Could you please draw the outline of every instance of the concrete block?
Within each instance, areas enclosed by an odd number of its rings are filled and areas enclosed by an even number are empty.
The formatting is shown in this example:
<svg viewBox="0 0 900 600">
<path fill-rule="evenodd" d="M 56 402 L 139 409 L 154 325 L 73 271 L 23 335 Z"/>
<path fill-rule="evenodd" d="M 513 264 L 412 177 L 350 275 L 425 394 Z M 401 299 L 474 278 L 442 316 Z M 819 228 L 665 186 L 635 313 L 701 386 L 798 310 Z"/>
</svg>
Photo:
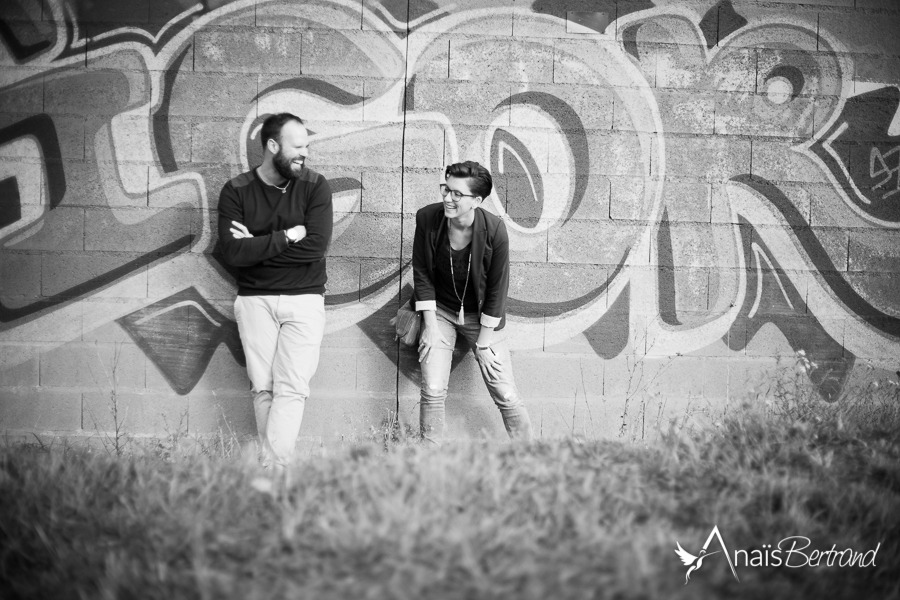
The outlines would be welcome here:
<svg viewBox="0 0 900 600">
<path fill-rule="evenodd" d="M 416 121 L 407 121 L 405 132 L 403 152 L 403 164 L 404 168 L 431 169 L 446 164 L 445 152 L 446 132 L 441 124 Z"/>
<path fill-rule="evenodd" d="M 172 88 L 168 113 L 170 117 L 184 116 L 227 117 L 243 118 L 249 113 L 256 110 L 254 98 L 257 94 L 257 74 L 186 73 L 177 78 Z"/>
<path fill-rule="evenodd" d="M 616 265 L 621 261 L 626 250 L 633 245 L 641 229 L 641 225 L 631 222 L 591 221 L 578 221 L 572 220 L 567 223 L 565 230 L 551 229 L 548 234 L 548 262 L 585 263 L 604 265 Z"/>
<path fill-rule="evenodd" d="M 81 415 L 82 397 L 81 392 L 58 391 L 41 388 L 4 388 L 2 390 L 3 401 L 0 405 L 0 426 L 4 430 L 63 431 L 76 431 L 82 429 Z"/>
<path fill-rule="evenodd" d="M 397 391 L 397 383 L 398 375 L 397 368 L 385 354 L 382 350 L 359 350 L 356 354 L 356 390 L 358 394 L 372 396 L 388 396 L 395 395 Z"/>
<path fill-rule="evenodd" d="M 553 77 L 553 83 L 589 85 L 594 86 L 608 87 L 612 84 L 595 72 L 591 66 L 606 52 L 613 54 L 618 51 L 613 41 L 608 39 L 557 39 L 554 43 L 553 50 L 554 54 Z M 648 57 L 648 63 L 641 61 L 640 68 L 646 74 L 655 73 L 655 57 Z"/>
<path fill-rule="evenodd" d="M 196 288 L 206 300 L 222 300 L 232 303 L 238 291 L 234 279 L 214 264 L 212 259 L 209 255 L 190 253 L 182 253 L 150 267 L 147 273 L 147 298 L 162 299 L 191 286 Z"/>
<path fill-rule="evenodd" d="M 80 208 L 58 207 L 48 213 L 41 228 L 31 236 L 14 245 L 16 250 L 78 251 L 83 250 L 84 238 L 84 210 Z"/>
<path fill-rule="evenodd" d="M 900 84 L 900 57 L 892 56 L 858 54 L 853 56 L 855 70 L 854 79 L 857 86 L 870 82 L 892 84 L 896 85 Z M 885 1 L 893 4 L 893 0 L 885 0 Z"/>
<path fill-rule="evenodd" d="M 900 7 L 892 0 L 856 0 L 856 8 L 862 8 L 873 9 L 877 8 L 895 12 L 900 12 Z"/>
<path fill-rule="evenodd" d="M 769 94 L 727 93 L 716 94 L 715 117 L 715 133 L 722 135 L 737 135 L 809 138 L 813 131 L 815 107 L 815 99 L 810 97 L 797 97 L 793 99 L 779 88 L 771 84 Z"/>
<path fill-rule="evenodd" d="M 514 353 L 512 357 L 513 368 L 517 386 L 523 398 L 568 398 L 574 400 L 576 394 L 583 393 L 581 361 L 559 354 L 552 354 L 536 351 L 520 351 Z"/>
<path fill-rule="evenodd" d="M 674 180 L 670 179 L 665 181 L 663 189 L 663 200 L 668 220 L 674 222 L 690 222 L 707 223 L 712 221 L 712 190 L 710 184 L 694 180 Z M 624 215 L 616 218 L 630 218 Z"/>
<path fill-rule="evenodd" d="M 110 321 L 97 326 L 92 326 L 88 329 L 84 330 L 81 336 L 81 340 L 85 342 L 116 343 L 133 343 L 132 339 L 128 334 L 119 324 L 114 321 Z"/>
<path fill-rule="evenodd" d="M 144 353 L 133 344 L 107 344 L 76 342 L 70 342 L 41 354 L 40 360 L 40 385 L 47 387 L 84 388 L 88 391 L 144 388 Z"/>
<path fill-rule="evenodd" d="M 651 263 L 664 267 L 689 267 L 693 268 L 714 267 L 726 267 L 732 265 L 727 257 L 721 257 L 711 232 L 715 230 L 730 229 L 730 226 L 725 226 L 685 222 L 673 222 L 666 224 L 661 224 L 657 235 L 651 237 Z M 665 247 L 670 241 L 670 247 Z"/>
<path fill-rule="evenodd" d="M 463 14 L 467 11 L 478 10 L 477 17 L 462 22 L 453 29 L 453 34 L 463 34 L 493 36 L 513 36 L 513 11 L 508 9 L 509 3 L 504 0 L 462 0 L 449 7 L 444 8 L 456 14 Z M 427 0 L 412 0 L 410 4 L 410 15 L 422 16 L 433 11 L 435 15 L 440 14 L 435 4 Z M 440 18 L 423 22 L 417 29 L 427 32 L 444 32 L 448 26 Z M 520 32 L 515 35 L 523 34 Z"/>
<path fill-rule="evenodd" d="M 573 218 L 588 220 L 606 220 L 610 218 L 610 179 L 604 175 L 572 176 L 560 173 L 532 174 L 532 178 L 539 178 L 543 186 L 543 201 L 541 205 L 534 201 L 530 183 L 522 177 L 508 179 L 514 185 L 508 185 L 506 191 L 505 208 L 510 216 L 524 226 L 531 219 L 550 222 L 558 214 L 548 210 L 548 206 L 567 206 L 566 211 L 559 215 L 553 224 L 561 224 L 568 216 L 568 211 L 575 207 L 575 203 L 578 202 L 577 210 L 572 214 Z M 536 205 L 533 209 L 541 208 L 540 214 L 537 210 L 529 211 L 529 204 Z M 495 182 L 499 179 L 495 176 Z"/>
<path fill-rule="evenodd" d="M 233 436 L 239 438 L 243 436 L 257 436 L 257 430 L 252 402 L 252 396 L 249 391 L 244 392 L 195 390 L 188 395 L 188 417 L 186 425 L 190 434 L 201 434 L 220 433 L 227 440 Z"/>
<path fill-rule="evenodd" d="M 305 437 L 316 436 L 348 440 L 370 439 L 372 435 L 380 435 L 380 432 L 388 429 L 388 425 L 394 412 L 395 403 L 391 397 L 383 395 L 371 397 L 337 394 L 326 394 L 316 397 L 314 393 L 306 404 L 300 435 Z"/>
<path fill-rule="evenodd" d="M 124 4 L 110 0 L 101 0 L 75 8 L 75 13 L 80 23 L 106 23 L 110 22 L 135 24 L 148 22 L 151 0 L 138 0 Z M 45 4 L 44 13 L 45 17 L 50 14 L 49 7 Z"/>
<path fill-rule="evenodd" d="M 56 132 L 60 145 L 60 154 L 62 159 L 80 159 L 86 157 L 86 117 L 78 116 L 72 116 L 54 115 L 53 119 Z"/>
<path fill-rule="evenodd" d="M 719 181 L 726 180 L 737 174 L 750 173 L 751 141 L 744 139 L 737 140 L 718 136 L 669 136 L 666 140 L 666 176 L 702 177 L 710 181 Z M 756 154 L 754 154 L 753 168 L 756 172 Z"/>
<path fill-rule="evenodd" d="M 787 66 L 796 66 L 807 70 L 811 57 L 808 52 L 794 51 L 784 48 L 768 48 L 757 50 L 757 80 L 756 91 L 760 95 L 779 105 L 789 105 L 804 97 L 836 96 L 840 93 L 840 81 L 848 74 L 843 72 L 841 63 L 833 52 L 826 52 L 826 47 L 820 46 L 821 54 L 815 56 L 816 75 L 805 77 L 801 86 L 794 90 L 793 83 L 784 76 L 778 77 L 780 70 Z M 811 37 L 811 34 L 797 33 L 800 38 Z M 813 43 L 810 38 L 808 45 Z"/>
<path fill-rule="evenodd" d="M 668 285 L 660 293 L 673 294 L 674 298 L 669 298 L 676 311 L 676 315 L 680 322 L 685 322 L 682 313 L 700 312 L 708 310 L 709 288 L 709 271 L 702 268 L 677 268 L 661 267 L 659 272 L 660 286 L 665 281 Z"/>
<path fill-rule="evenodd" d="M 638 136 L 633 133 L 614 131 L 610 132 L 590 131 L 586 135 L 589 149 L 589 170 L 591 174 L 612 175 L 630 177 L 644 177 L 650 173 L 651 158 L 649 148 L 642 147 Z M 549 169 L 551 173 L 568 173 L 570 168 L 568 156 L 561 156 L 554 154 L 550 156 Z"/>
<path fill-rule="evenodd" d="M 122 392 L 112 396 L 108 393 L 93 392 L 84 394 L 83 429 L 103 434 L 113 434 L 118 424 L 119 430 L 129 434 L 145 434 L 164 435 L 176 432 L 189 413 L 189 398 L 162 393 L 158 391 L 149 392 Z"/>
<path fill-rule="evenodd" d="M 53 114 L 59 113 L 73 115 L 116 115 L 131 104 L 133 90 L 143 90 L 146 84 L 145 75 L 139 72 L 132 72 L 90 69 L 92 70 L 70 70 L 54 76 L 46 76 L 44 82 L 44 111 Z"/>
<path fill-rule="evenodd" d="M 659 45 L 652 48 L 656 55 L 656 87 L 695 90 L 743 92 L 756 92 L 756 49 L 732 49 L 725 53 L 719 53 L 708 65 L 703 57 L 701 49 L 697 46 L 669 45 Z"/>
<path fill-rule="evenodd" d="M 333 193 L 334 212 L 343 214 L 361 211 L 362 187 L 362 172 L 355 168 L 348 168 L 339 166 L 333 167 L 321 165 L 316 165 L 315 170 L 328 180 Z"/>
<path fill-rule="evenodd" d="M 111 271 L 140 257 L 140 254 L 95 252 L 87 253 L 70 253 L 64 255 L 48 254 L 42 255 L 41 276 L 41 290 L 43 296 L 54 296 L 64 294 L 79 285 L 107 274 Z M 128 275 L 127 284 L 118 288 L 119 297 L 145 298 L 147 294 L 147 284 L 146 267 L 140 267 Z"/>
<path fill-rule="evenodd" d="M 352 134 L 318 141 L 311 147 L 310 160 L 311 166 L 315 169 L 318 164 L 326 165 L 330 168 L 339 167 L 347 168 L 356 166 L 359 170 L 382 169 L 394 169 L 402 164 L 402 142 L 403 128 L 402 124 L 388 124 L 383 126 L 369 129 Z"/>
<path fill-rule="evenodd" d="M 128 216 L 128 222 L 137 224 L 130 227 L 123 227 L 116 215 L 108 210 L 90 208 L 85 210 L 84 249 L 88 251 L 139 251 L 150 252 L 191 234 L 190 211 L 170 209 L 130 209 Z M 135 235 L 134 230 L 140 230 L 140 235 Z"/>
<path fill-rule="evenodd" d="M 871 309 L 859 308 L 854 310 L 855 314 L 862 317 L 869 316 L 880 316 L 876 313 L 881 313 L 900 318 L 900 313 L 896 299 L 900 290 L 900 273 L 879 273 L 855 272 L 848 274 L 847 278 L 855 290 L 873 305 Z"/>
<path fill-rule="evenodd" d="M 629 354 L 621 354 L 614 359 L 606 362 L 604 366 L 604 396 L 610 400 L 617 400 L 621 403 L 627 400 L 632 402 L 659 390 L 660 386 L 657 382 L 660 378 L 669 377 L 668 372 L 680 369 L 673 366 L 674 357 L 657 357 L 637 356 Z M 681 381 L 675 381 L 671 392 L 685 393 L 700 386 L 702 392 L 702 385 L 690 378 L 681 377 Z"/>
<path fill-rule="evenodd" d="M 577 134 L 585 130 L 610 130 L 613 126 L 614 102 L 624 89 L 610 88 L 593 85 L 530 82 L 517 86 L 512 86 L 513 97 L 530 108 L 542 111 L 551 119 L 545 123 L 537 122 L 532 111 L 513 111 L 510 117 L 510 125 L 522 127 L 547 127 L 553 130 L 571 131 Z M 542 101 L 547 96 L 552 96 L 555 100 L 548 103 Z"/>
<path fill-rule="evenodd" d="M 894 14 L 864 13 L 855 13 L 852 19 L 843 14 L 822 12 L 819 19 L 820 38 L 823 32 L 827 32 L 843 42 L 855 52 L 862 54 L 874 54 L 900 56 L 900 40 L 896 34 L 900 26 L 900 15 Z"/>
<path fill-rule="evenodd" d="M 280 30 L 255 29 L 210 30 L 200 31 L 194 35 L 195 44 L 194 71 L 254 73 L 272 73 L 301 74 L 302 33 Z"/>
<path fill-rule="evenodd" d="M 21 215 L 17 220 L 26 219 L 43 212 L 45 192 L 44 175 L 42 166 L 35 157 L 20 157 L 8 156 L 7 152 L 27 151 L 24 146 L 15 142 L 5 148 L 4 155 L 0 155 L 0 176 L 4 180 L 10 177 L 14 177 L 14 184 L 19 197 L 18 202 Z M 12 222 L 5 210 L 3 229 L 12 224 Z M 5 186 L 11 184 L 6 182 Z"/>
<path fill-rule="evenodd" d="M 404 264 L 412 259 L 412 252 L 414 240 L 415 228 L 415 216 L 404 213 L 402 216 L 402 223 L 401 252 L 400 261 Z"/>
<path fill-rule="evenodd" d="M 304 75 L 337 75 L 371 77 L 401 77 L 404 72 L 404 57 L 390 40 L 394 34 L 374 31 L 330 31 L 310 30 L 304 34 L 301 54 Z"/>
<path fill-rule="evenodd" d="M 543 304 L 570 303 L 596 289 L 607 281 L 609 270 L 602 266 L 568 263 L 527 263 L 513 262 L 510 267 L 510 278 L 509 297 L 521 301 L 539 305 Z"/>
<path fill-rule="evenodd" d="M 429 112 L 433 111 L 442 113 L 455 125 L 508 125 L 508 116 L 495 122 L 508 103 L 510 92 L 510 84 L 494 83 L 473 83 L 450 80 L 442 82 L 424 80 L 416 82 L 415 91 L 416 111 Z"/>
<path fill-rule="evenodd" d="M 751 357 L 746 358 L 737 358 L 727 361 L 729 384 L 729 398 L 733 400 L 755 403 L 769 395 L 779 380 L 783 381 L 785 376 L 790 372 L 787 359 L 775 357 Z"/>
<path fill-rule="evenodd" d="M 237 363 L 231 353 L 223 343 L 215 349 L 199 380 L 191 392 L 207 390 L 242 392 L 249 391 L 252 386 L 247 375 L 246 368 Z M 171 387 L 157 368 L 151 361 L 147 361 L 146 372 L 147 381 L 146 386 L 150 389 L 170 391 Z"/>
<path fill-rule="evenodd" d="M 363 14 L 367 15 L 361 18 L 363 30 L 382 31 L 392 31 L 406 33 L 409 20 L 409 3 L 393 5 L 389 9 L 379 0 L 362 0 Z M 428 10 L 417 2 L 413 2 L 414 19 L 422 16 L 422 14 L 417 14 Z"/>
<path fill-rule="evenodd" d="M 707 92 L 657 89 L 654 93 L 659 108 L 665 134 L 679 133 L 710 134 L 714 133 L 714 120 L 718 118 L 714 94 Z M 639 103 L 646 92 L 632 89 L 616 90 L 616 99 L 614 129 L 624 131 L 642 131 L 657 132 L 657 126 L 654 122 L 637 123 L 633 121 L 627 111 L 626 106 Z"/>
<path fill-rule="evenodd" d="M 260 74 L 259 81 L 260 113 L 281 112 L 284 103 L 295 106 L 307 105 L 306 97 L 339 105 L 332 108 L 314 108 L 315 104 L 308 107 L 306 112 L 292 108 L 301 118 L 310 119 L 317 123 L 330 120 L 354 122 L 364 120 L 365 100 L 377 98 L 384 90 L 378 90 L 377 80 L 370 85 L 371 91 L 365 88 L 370 81 L 346 77 L 319 75 L 312 77 L 287 78 L 283 75 Z M 274 95 L 274 101 L 269 97 Z"/>
<path fill-rule="evenodd" d="M 822 193 L 829 196 L 829 203 L 833 200 L 833 190 L 827 185 L 818 185 L 794 182 L 774 181 L 770 192 L 782 194 L 788 198 L 806 223 L 810 223 L 811 215 L 811 206 L 817 193 Z M 727 191 L 728 184 L 713 184 L 712 189 L 713 204 L 711 214 L 712 223 L 726 223 L 739 221 L 732 213 Z M 759 211 L 753 214 L 752 220 L 754 225 L 782 225 L 786 223 L 785 217 L 773 207 L 773 212 Z M 834 206 L 829 204 L 830 208 Z"/>
<path fill-rule="evenodd" d="M 36 344 L 2 343 L 0 347 L 0 384 L 4 388 L 35 387 L 39 386 L 39 367 L 41 346 Z M 4 396 L 4 392 L 0 390 L 0 397 Z M 5 426 L 0 420 L 0 428 Z"/>
<path fill-rule="evenodd" d="M 222 139 L 239 140 L 243 122 L 243 120 L 211 120 L 192 123 L 190 160 L 195 162 L 241 164 L 238 144 L 223 144 Z"/>
<path fill-rule="evenodd" d="M 327 291 L 327 295 L 346 295 L 351 294 L 358 299 L 360 286 L 360 262 L 358 258 L 338 257 L 329 257 L 327 267 L 328 274 Z"/>
<path fill-rule="evenodd" d="M 83 159 L 85 154 L 85 117 L 80 115 L 61 115 L 57 114 L 52 116 L 53 125 L 60 149 L 60 158 L 65 159 Z M 5 112 L 1 104 L 7 101 L 7 97 L 0 96 L 0 119 L 0 129 L 11 126 L 32 115 L 24 113 Z M 4 151 L 4 155 L 13 158 L 13 154 L 8 154 Z"/>
<path fill-rule="evenodd" d="M 0 113 L 16 113 L 35 114 L 43 111 L 43 78 L 40 70 L 23 67 L 15 67 L 11 65 L 4 65 L 0 71 L 0 86 L 6 88 L 0 95 Z"/>
<path fill-rule="evenodd" d="M 400 274 L 402 262 L 395 259 L 363 258 L 359 260 L 361 268 L 360 287 L 364 293 L 368 288 L 370 293 L 374 293 L 371 289 L 374 289 L 380 284 Z"/>
<path fill-rule="evenodd" d="M 509 37 L 487 38 L 480 34 L 475 38 L 452 37 L 450 43 L 449 76 L 454 79 L 466 80 L 549 82 L 553 80 L 553 47 L 540 41 Z"/>
<path fill-rule="evenodd" d="M 415 80 L 416 84 L 422 80 L 447 79 L 449 75 L 449 64 L 451 35 L 441 35 L 415 30 L 406 37 L 409 41 L 410 55 L 414 55 L 414 49 L 422 48 L 421 53 L 418 57 L 411 72 L 415 74 Z M 407 96 L 407 110 L 417 110 L 415 102 L 410 103 L 410 97 Z M 415 90 L 415 84 L 411 88 Z"/>
<path fill-rule="evenodd" d="M 506 441 L 508 436 L 503 426 L 499 411 L 488 396 L 485 394 L 477 396 L 465 396 L 453 397 L 448 400 L 446 411 L 445 440 L 473 439 L 484 439 L 500 441 Z"/>
<path fill-rule="evenodd" d="M 207 189 L 212 192 L 209 199 L 211 212 L 215 211 L 218 205 L 219 193 L 224 185 L 231 179 L 241 173 L 244 169 L 236 165 L 190 165 L 191 170 L 200 174 L 206 183 Z M 155 205 L 155 198 L 152 194 L 149 201 L 151 207 Z M 213 214 L 214 219 L 210 223 L 217 223 L 217 215 Z"/>
<path fill-rule="evenodd" d="M 362 178 L 363 186 L 361 204 L 361 210 L 366 212 L 393 213 L 401 213 L 404 194 L 404 186 L 406 178 L 411 172 L 383 171 L 370 170 L 363 173 Z"/>
<path fill-rule="evenodd" d="M 5 297 L 14 296 L 36 297 L 40 295 L 41 254 L 2 252 L 0 256 L 0 294 Z"/>
<path fill-rule="evenodd" d="M 849 263 L 847 268 L 851 271 L 900 273 L 900 231 L 896 230 L 861 231 L 853 229 L 850 233 L 849 242 Z"/>
<path fill-rule="evenodd" d="M 403 175 L 403 212 L 409 214 L 414 213 L 419 209 L 431 204 L 442 201 L 439 192 L 439 186 L 443 179 L 443 170 L 437 169 L 428 171 L 406 171 Z M 414 214 L 410 222 L 411 227 L 415 227 Z"/>
<path fill-rule="evenodd" d="M 248 7 L 251 19 L 249 25 L 258 27 L 275 28 L 312 29 L 322 29 L 326 28 L 340 30 L 360 28 L 361 14 L 361 3 L 355 6 L 345 5 L 317 5 L 311 9 L 305 6 L 297 7 L 291 4 L 269 3 L 256 3 L 254 7 Z M 306 15 L 312 15 L 309 19 Z"/>
<path fill-rule="evenodd" d="M 340 237 L 332 242 L 331 256 L 390 258 L 397 258 L 400 252 L 401 222 L 400 216 L 396 214 L 380 214 L 360 213 L 354 217 L 353 221 Z"/>
<path fill-rule="evenodd" d="M 703 385 L 703 397 L 716 403 L 723 403 L 727 401 L 729 397 L 729 388 L 728 371 L 729 359 L 725 358 L 704 358 L 700 364 L 700 371 L 702 375 Z"/>
<path fill-rule="evenodd" d="M 65 206 L 109 206 L 111 201 L 115 201 L 115 207 L 130 206 L 147 206 L 148 170 L 147 165 L 68 160 L 63 162 L 66 178 Z M 110 191 L 120 191 L 122 178 L 129 180 L 129 189 L 136 190 L 133 194 L 119 193 L 113 198 L 108 197 Z"/>
<path fill-rule="evenodd" d="M 826 227 L 813 227 L 808 230 L 820 243 L 826 254 L 826 257 L 831 263 L 837 271 L 847 271 L 849 268 L 849 253 L 850 235 L 849 231 L 840 228 Z"/>
<path fill-rule="evenodd" d="M 772 323 L 766 323 L 756 332 L 752 334 L 747 331 L 746 347 L 745 351 L 748 356 L 773 357 L 793 357 L 795 352 L 782 328 L 789 328 L 800 335 L 809 325 L 811 319 L 804 317 L 780 319 L 778 327 Z"/>
</svg>

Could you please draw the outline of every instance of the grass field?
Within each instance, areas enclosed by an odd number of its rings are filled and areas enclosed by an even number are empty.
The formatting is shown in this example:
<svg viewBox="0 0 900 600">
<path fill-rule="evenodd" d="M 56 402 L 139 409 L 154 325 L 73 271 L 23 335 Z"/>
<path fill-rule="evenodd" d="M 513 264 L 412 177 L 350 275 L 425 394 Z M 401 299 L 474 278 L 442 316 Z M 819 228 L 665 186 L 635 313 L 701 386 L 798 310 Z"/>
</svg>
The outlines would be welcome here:
<svg viewBox="0 0 900 600">
<path fill-rule="evenodd" d="M 280 479 L 270 479 L 235 447 L 201 445 L 190 451 L 168 449 L 118 456 L 113 452 L 19 443 L 0 448 L 0 598 L 320 599 L 621 598 L 900 598 L 900 410 L 895 390 L 876 403 L 869 399 L 835 404 L 787 403 L 777 410 L 743 407 L 709 429 L 689 434 L 674 427 L 653 444 L 569 439 L 523 445 L 466 443 L 433 450 L 412 442 L 381 440 L 362 442 L 335 455 L 304 459 Z M 876 551 L 873 566 L 753 567 L 737 564 L 737 582 L 722 554 L 709 556 L 685 586 L 686 568 L 675 553 L 676 542 L 695 555 L 717 525 L 731 557 L 737 549 L 751 552 L 791 536 L 806 536 L 814 549 Z"/>
</svg>

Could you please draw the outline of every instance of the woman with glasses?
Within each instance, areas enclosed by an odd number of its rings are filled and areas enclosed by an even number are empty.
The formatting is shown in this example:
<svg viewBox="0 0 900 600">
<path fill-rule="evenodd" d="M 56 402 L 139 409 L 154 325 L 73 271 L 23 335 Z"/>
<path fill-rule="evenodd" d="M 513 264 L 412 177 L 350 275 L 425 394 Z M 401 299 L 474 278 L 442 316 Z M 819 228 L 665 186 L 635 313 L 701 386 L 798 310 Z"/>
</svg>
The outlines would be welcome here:
<svg viewBox="0 0 900 600">
<path fill-rule="evenodd" d="M 532 432 L 529 417 L 514 382 L 509 352 L 503 334 L 509 277 L 509 244 L 506 228 L 502 220 L 478 206 L 492 191 L 492 179 L 489 171 L 476 162 L 467 161 L 446 167 L 440 190 L 443 201 L 424 207 L 417 212 L 413 254 L 414 286 L 414 308 L 423 315 L 423 327 L 418 346 L 422 377 L 420 411 L 420 426 L 423 439 L 439 445 L 443 440 L 446 399 L 453 351 L 458 334 L 464 336 L 472 350 L 492 399 L 499 409 L 506 429 L 511 439 L 531 440 Z"/>
</svg>

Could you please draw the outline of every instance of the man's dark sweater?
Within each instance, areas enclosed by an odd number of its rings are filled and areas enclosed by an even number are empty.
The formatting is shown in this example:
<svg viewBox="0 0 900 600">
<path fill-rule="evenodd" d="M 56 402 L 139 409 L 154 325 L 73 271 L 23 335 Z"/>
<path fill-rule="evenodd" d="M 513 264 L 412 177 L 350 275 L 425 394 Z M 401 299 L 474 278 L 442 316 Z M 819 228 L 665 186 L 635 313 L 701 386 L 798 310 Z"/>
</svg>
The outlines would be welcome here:
<svg viewBox="0 0 900 600">
<path fill-rule="evenodd" d="M 333 224 L 332 193 L 325 177 L 304 167 L 300 175 L 289 182 L 286 192 L 264 183 L 259 177 L 255 169 L 237 176 L 225 184 L 220 195 L 218 209 L 219 246 L 226 262 L 238 268 L 238 294 L 242 296 L 273 295 L 324 294 L 327 279 L 325 254 L 331 239 Z M 306 238 L 290 244 L 285 231 L 297 225 L 306 226 Z M 243 224 L 254 237 L 234 239 L 232 221 Z"/>
</svg>

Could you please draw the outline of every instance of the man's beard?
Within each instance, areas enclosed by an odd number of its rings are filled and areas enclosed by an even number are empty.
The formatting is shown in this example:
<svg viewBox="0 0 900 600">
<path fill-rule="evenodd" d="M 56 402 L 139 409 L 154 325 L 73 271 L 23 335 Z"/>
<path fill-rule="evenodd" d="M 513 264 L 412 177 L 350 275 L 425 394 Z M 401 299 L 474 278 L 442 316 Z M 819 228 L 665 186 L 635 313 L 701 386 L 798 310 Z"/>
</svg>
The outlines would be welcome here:
<svg viewBox="0 0 900 600">
<path fill-rule="evenodd" d="M 273 162 L 274 167 L 278 174 L 289 180 L 293 179 L 299 176 L 299 172 L 302 168 L 302 166 L 296 172 L 294 169 L 291 160 L 286 157 L 280 148 L 277 153 L 274 155 Z"/>
</svg>

